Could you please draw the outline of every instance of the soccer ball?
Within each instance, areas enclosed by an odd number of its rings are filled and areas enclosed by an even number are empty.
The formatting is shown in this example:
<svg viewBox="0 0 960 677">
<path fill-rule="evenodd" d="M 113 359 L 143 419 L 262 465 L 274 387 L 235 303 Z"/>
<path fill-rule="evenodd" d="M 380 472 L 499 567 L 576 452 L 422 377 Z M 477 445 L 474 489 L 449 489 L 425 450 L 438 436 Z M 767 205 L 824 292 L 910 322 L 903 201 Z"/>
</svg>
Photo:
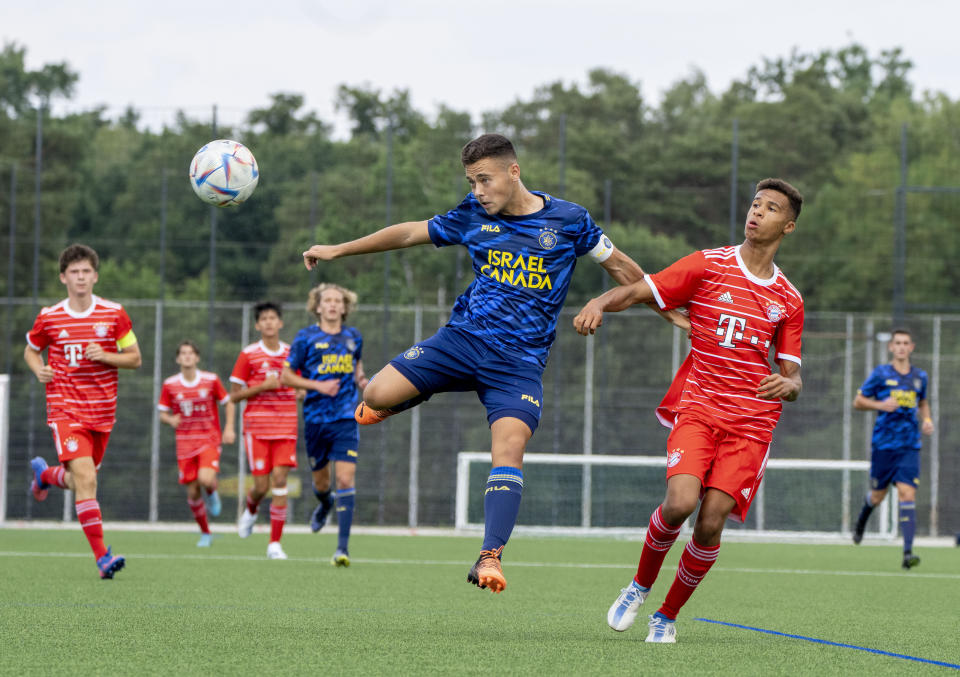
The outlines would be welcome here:
<svg viewBox="0 0 960 677">
<path fill-rule="evenodd" d="M 189 170 L 190 182 L 195 193 L 203 202 L 220 207 L 230 207 L 239 205 L 249 198 L 257 185 L 259 177 L 257 162 L 250 150 L 237 141 L 222 139 L 209 142 L 198 150 L 191 161 Z"/>
</svg>

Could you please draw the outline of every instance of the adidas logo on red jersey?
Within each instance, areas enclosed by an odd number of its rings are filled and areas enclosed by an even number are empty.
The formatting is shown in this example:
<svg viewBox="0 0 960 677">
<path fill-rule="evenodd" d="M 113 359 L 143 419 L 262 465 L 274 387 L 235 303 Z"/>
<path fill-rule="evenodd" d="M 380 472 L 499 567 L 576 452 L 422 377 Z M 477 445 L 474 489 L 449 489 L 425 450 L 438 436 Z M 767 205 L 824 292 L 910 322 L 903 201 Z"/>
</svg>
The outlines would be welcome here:
<svg viewBox="0 0 960 677">
<path fill-rule="evenodd" d="M 732 304 L 734 302 L 732 296 L 728 290 L 721 295 L 716 299 L 720 302 L 728 303 Z"/>
</svg>

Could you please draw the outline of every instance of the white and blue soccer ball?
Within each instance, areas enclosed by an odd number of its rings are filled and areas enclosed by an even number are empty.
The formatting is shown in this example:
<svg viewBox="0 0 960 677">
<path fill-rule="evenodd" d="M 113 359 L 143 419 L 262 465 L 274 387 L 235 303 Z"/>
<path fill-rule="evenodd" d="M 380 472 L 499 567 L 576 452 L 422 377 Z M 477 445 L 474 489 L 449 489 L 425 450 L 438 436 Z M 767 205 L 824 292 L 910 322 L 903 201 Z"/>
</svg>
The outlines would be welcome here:
<svg viewBox="0 0 960 677">
<path fill-rule="evenodd" d="M 220 139 L 207 143 L 196 152 L 190 164 L 189 173 L 191 186 L 196 194 L 203 202 L 220 207 L 238 206 L 250 197 L 258 183 L 259 173 L 257 162 L 250 150 L 242 144 L 234 140 Z"/>
</svg>

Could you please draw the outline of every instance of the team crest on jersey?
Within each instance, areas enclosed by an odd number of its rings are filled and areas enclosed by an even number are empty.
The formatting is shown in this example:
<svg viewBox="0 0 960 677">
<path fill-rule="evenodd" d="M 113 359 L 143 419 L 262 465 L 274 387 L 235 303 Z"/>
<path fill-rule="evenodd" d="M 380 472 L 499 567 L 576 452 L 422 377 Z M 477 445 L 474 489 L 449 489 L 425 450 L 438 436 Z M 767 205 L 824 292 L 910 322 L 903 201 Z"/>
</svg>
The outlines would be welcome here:
<svg viewBox="0 0 960 677">
<path fill-rule="evenodd" d="M 102 338 L 106 337 L 108 334 L 110 326 L 109 324 L 100 322 L 93 325 L 93 330 L 97 337 Z"/>
<path fill-rule="evenodd" d="M 678 464 L 682 457 L 683 450 L 678 448 L 672 450 L 668 453 L 667 466 L 669 468 L 671 468 Z"/>
<path fill-rule="evenodd" d="M 403 357 L 408 360 L 414 360 L 418 358 L 422 353 L 422 349 L 418 346 L 414 346 L 409 349 L 403 353 Z"/>
<path fill-rule="evenodd" d="M 920 391 L 922 386 L 922 382 L 920 378 L 916 378 L 913 380 L 914 390 L 915 390 L 919 392 Z"/>
<path fill-rule="evenodd" d="M 541 247 L 548 250 L 556 246 L 558 239 L 555 230 L 549 229 L 542 229 L 538 239 L 538 241 Z"/>
<path fill-rule="evenodd" d="M 765 312 L 770 322 L 777 322 L 783 319 L 786 314 L 786 309 L 776 303 L 772 303 L 767 306 Z"/>
<path fill-rule="evenodd" d="M 356 348 L 356 342 L 352 339 L 347 339 L 346 342 L 346 346 L 349 352 L 354 352 Z"/>
<path fill-rule="evenodd" d="M 79 439 L 73 436 L 70 436 L 64 440 L 64 445 L 68 452 L 76 452 L 79 447 Z"/>
</svg>

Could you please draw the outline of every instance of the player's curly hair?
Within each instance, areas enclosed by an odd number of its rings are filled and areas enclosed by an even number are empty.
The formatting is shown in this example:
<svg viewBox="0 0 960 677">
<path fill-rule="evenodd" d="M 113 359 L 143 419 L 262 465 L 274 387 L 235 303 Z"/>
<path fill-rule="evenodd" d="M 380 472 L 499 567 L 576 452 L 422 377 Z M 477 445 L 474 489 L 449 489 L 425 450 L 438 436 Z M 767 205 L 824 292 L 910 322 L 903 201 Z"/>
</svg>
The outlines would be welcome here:
<svg viewBox="0 0 960 677">
<path fill-rule="evenodd" d="M 464 167 L 487 158 L 498 158 L 516 162 L 517 158 L 515 148 L 509 139 L 499 134 L 484 134 L 466 144 L 461 151 L 461 162 Z"/>
<path fill-rule="evenodd" d="M 81 244 L 72 244 L 62 251 L 59 258 L 59 265 L 60 273 L 64 273 L 68 266 L 79 261 L 88 260 L 95 271 L 99 271 L 99 258 L 95 250 L 88 246 Z"/>
<path fill-rule="evenodd" d="M 344 300 L 344 309 L 341 320 L 345 322 L 347 318 L 356 306 L 358 301 L 358 297 L 356 293 L 349 289 L 333 283 L 322 282 L 309 291 L 306 310 L 313 315 L 318 315 L 318 310 L 323 292 L 332 289 L 341 292 Z"/>
<path fill-rule="evenodd" d="M 800 192 L 793 186 L 785 180 L 777 178 L 767 178 L 757 183 L 756 188 L 756 192 L 766 189 L 778 191 L 786 196 L 794 213 L 793 216 L 794 220 L 799 217 L 803 202 L 803 198 Z"/>
</svg>

